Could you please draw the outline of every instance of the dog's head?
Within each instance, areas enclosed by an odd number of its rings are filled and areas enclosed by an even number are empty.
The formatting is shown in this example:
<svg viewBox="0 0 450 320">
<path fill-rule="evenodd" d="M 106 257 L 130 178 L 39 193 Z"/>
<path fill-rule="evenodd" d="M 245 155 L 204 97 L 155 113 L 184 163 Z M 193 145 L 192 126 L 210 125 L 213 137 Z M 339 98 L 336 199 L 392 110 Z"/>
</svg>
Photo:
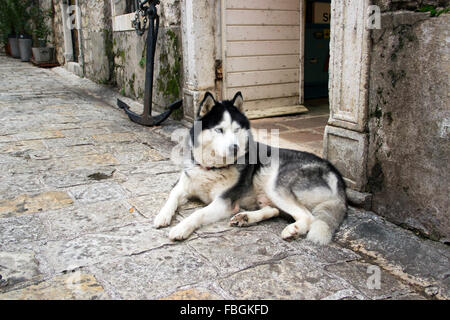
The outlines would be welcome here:
<svg viewBox="0 0 450 320">
<path fill-rule="evenodd" d="M 193 127 L 190 133 L 192 152 L 195 161 L 205 167 L 214 167 L 218 168 L 227 166 L 236 162 L 236 160 L 247 153 L 248 143 L 250 137 L 251 137 L 249 121 L 243 112 L 243 98 L 241 92 L 236 93 L 233 99 L 219 102 L 215 100 L 211 93 L 207 92 L 202 101 L 197 112 Z"/>
</svg>

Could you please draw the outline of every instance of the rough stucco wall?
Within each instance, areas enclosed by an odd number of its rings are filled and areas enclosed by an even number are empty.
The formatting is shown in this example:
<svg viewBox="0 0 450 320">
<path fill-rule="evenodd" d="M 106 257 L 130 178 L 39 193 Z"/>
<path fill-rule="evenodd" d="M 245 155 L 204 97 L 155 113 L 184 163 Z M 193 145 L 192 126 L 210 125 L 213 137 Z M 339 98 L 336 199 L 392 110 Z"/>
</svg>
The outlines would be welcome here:
<svg viewBox="0 0 450 320">
<path fill-rule="evenodd" d="M 84 69 L 84 75 L 88 78 L 101 83 L 109 83 L 111 79 L 110 72 L 110 65 L 107 53 L 108 40 L 110 36 L 111 28 L 111 4 L 109 0 L 90 0 L 86 1 L 79 1 L 82 16 L 81 19 L 81 43 L 83 51 Z"/>
<path fill-rule="evenodd" d="M 382 14 L 382 30 L 373 30 L 372 37 L 373 43 L 370 68 L 369 127 L 368 189 L 373 193 L 373 207 L 374 211 L 396 223 L 416 230 L 425 235 L 434 239 L 450 238 L 449 186 L 450 124 L 449 78 L 450 66 L 449 37 L 450 15 L 446 14 L 436 18 L 431 18 L 428 13 L 417 13 L 409 11 Z"/>
<path fill-rule="evenodd" d="M 160 26 L 158 36 L 157 46 L 155 54 L 153 98 L 154 107 L 158 110 L 162 110 L 168 105 L 181 97 L 182 69 L 181 65 L 182 59 L 181 42 L 180 19 L 180 0 L 163 1 L 158 7 L 158 11 L 160 16 Z M 145 84 L 145 58 L 146 54 L 145 50 L 146 34 L 139 37 L 133 29 L 132 31 L 118 32 L 113 32 L 113 48 L 114 54 L 115 80 L 119 89 L 123 93 L 128 96 L 142 100 L 144 96 Z"/>
<path fill-rule="evenodd" d="M 449 4 L 449 0 L 372 0 L 372 3 L 379 6 L 382 12 L 396 11 L 401 10 L 411 10 L 415 11 L 419 8 L 429 5 L 440 7 L 447 7 Z"/>
<path fill-rule="evenodd" d="M 59 1 L 53 0 L 52 2 L 54 14 L 52 23 L 53 29 L 52 43 L 55 48 L 57 61 L 63 66 L 65 62 L 64 51 L 64 39 L 63 28 L 62 17 L 61 6 L 59 5 Z"/>
<path fill-rule="evenodd" d="M 97 82 L 104 83 L 111 83 L 112 73 L 111 59 L 108 55 L 108 47 L 111 40 L 111 11 L 110 0 L 88 0 L 86 1 L 79 1 L 79 5 L 81 10 L 81 22 L 80 43 L 82 47 L 83 55 L 83 61 L 84 76 Z M 53 29 L 53 35 L 49 38 L 56 49 L 57 59 L 59 63 L 63 65 L 66 63 L 64 55 L 65 50 L 64 45 L 64 37 L 61 6 L 61 0 L 41 0 L 41 6 L 45 8 L 53 6 L 54 14 L 52 23 Z"/>
<path fill-rule="evenodd" d="M 83 62 L 84 76 L 97 82 L 116 85 L 125 95 L 142 100 L 144 94 L 145 64 L 144 53 L 146 35 L 139 37 L 134 30 L 123 32 L 112 32 L 112 9 L 110 0 L 87 0 L 79 2 L 81 10 L 81 42 L 83 54 Z M 180 28 L 180 0 L 169 0 L 163 2 L 158 6 L 160 17 L 160 25 L 155 60 L 154 86 L 153 99 L 156 108 L 162 109 L 181 97 L 182 69 L 181 33 Z M 58 63 L 64 65 L 66 62 L 64 56 L 64 38 L 60 0 L 41 0 L 53 4 L 54 12 L 53 25 L 54 35 L 51 40 L 56 49 Z"/>
</svg>

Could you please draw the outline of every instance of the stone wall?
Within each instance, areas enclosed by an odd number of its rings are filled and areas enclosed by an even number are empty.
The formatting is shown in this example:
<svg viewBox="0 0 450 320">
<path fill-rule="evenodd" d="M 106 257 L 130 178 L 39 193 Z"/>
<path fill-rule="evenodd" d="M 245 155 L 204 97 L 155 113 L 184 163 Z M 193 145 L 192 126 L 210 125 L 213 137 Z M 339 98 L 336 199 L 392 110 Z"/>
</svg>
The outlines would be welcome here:
<svg viewBox="0 0 450 320">
<path fill-rule="evenodd" d="M 111 0 L 88 0 L 79 2 L 81 13 L 81 26 L 80 37 L 81 41 L 82 59 L 79 63 L 82 70 L 81 75 L 100 83 L 105 84 L 116 85 L 124 95 L 141 100 L 144 96 L 146 35 L 138 36 L 134 30 L 114 32 L 112 27 L 113 11 Z M 163 108 L 181 97 L 182 73 L 182 59 L 180 21 L 180 0 L 169 0 L 161 3 L 158 7 L 160 18 L 160 26 L 155 59 L 154 89 L 153 98 L 156 109 Z M 54 13 L 53 24 L 53 34 L 50 40 L 56 49 L 57 59 L 60 64 L 72 69 L 65 56 L 64 33 L 61 4 L 61 0 L 42 0 L 42 7 L 53 7 Z M 122 13 L 124 8 L 120 8 L 120 1 L 116 7 L 116 12 Z M 180 110 L 179 115 L 183 114 Z"/>
<path fill-rule="evenodd" d="M 62 22 L 61 9 L 59 5 L 59 1 L 55 0 L 40 0 L 39 4 L 43 10 L 52 10 L 53 14 L 53 18 L 48 21 L 51 32 L 47 40 L 49 45 L 55 47 L 57 60 L 60 64 L 64 64 L 64 40 L 62 26 Z"/>
<path fill-rule="evenodd" d="M 56 54 L 57 61 L 64 66 L 65 62 L 64 51 L 65 53 L 64 44 L 64 39 L 63 28 L 62 15 L 61 6 L 59 5 L 59 1 L 53 0 L 50 2 L 52 3 L 54 15 L 52 24 L 53 28 L 53 37 L 52 39 Z"/>
<path fill-rule="evenodd" d="M 382 12 L 389 12 L 401 10 L 410 10 L 415 11 L 425 6 L 429 5 L 437 7 L 449 7 L 449 0 L 372 0 L 373 4 L 379 6 Z"/>
<path fill-rule="evenodd" d="M 181 98 L 182 70 L 181 32 L 180 25 L 180 0 L 163 1 L 158 7 L 158 11 L 160 16 L 160 24 L 156 51 L 155 55 L 153 97 L 154 108 L 161 110 L 171 103 Z M 133 29 L 127 31 L 113 32 L 114 77 L 114 79 L 121 93 L 127 96 L 141 100 L 143 99 L 145 90 L 146 40 L 146 33 L 142 36 L 137 35 Z M 176 116 L 181 116 L 182 112 L 180 110 Z"/>
<path fill-rule="evenodd" d="M 110 58 L 108 55 L 108 50 L 111 40 L 111 4 L 109 0 L 89 0 L 87 1 L 79 1 L 79 5 L 81 9 L 81 29 L 80 34 L 83 56 L 84 72 L 84 76 L 97 82 L 102 83 L 109 83 L 112 79 L 112 70 L 110 70 Z"/>
<path fill-rule="evenodd" d="M 410 11 L 397 11 L 382 13 L 382 29 L 372 31 L 372 45 L 370 69 L 369 122 L 368 183 L 367 188 L 373 195 L 372 207 L 374 211 L 397 224 L 407 227 L 435 240 L 439 239 L 450 238 L 449 186 L 450 124 L 449 77 L 450 65 L 449 38 L 450 15 L 446 14 L 431 18 L 429 13 L 421 13 Z M 387 9 L 401 1 L 382 1 Z M 411 3 L 421 1 L 402 1 Z"/>
<path fill-rule="evenodd" d="M 81 75 L 101 83 L 107 83 L 112 81 L 112 66 L 110 63 L 111 59 L 108 55 L 108 47 L 111 41 L 111 9 L 110 0 L 87 0 L 87 1 L 78 1 L 81 12 L 81 28 L 79 35 L 82 57 L 79 63 L 81 67 Z M 58 62 L 62 65 L 67 65 L 65 54 L 63 14 L 61 4 L 63 0 L 41 0 L 41 6 L 45 8 L 49 7 L 53 7 L 54 14 L 52 23 L 53 33 L 50 38 L 51 42 L 56 48 L 56 54 Z"/>
</svg>

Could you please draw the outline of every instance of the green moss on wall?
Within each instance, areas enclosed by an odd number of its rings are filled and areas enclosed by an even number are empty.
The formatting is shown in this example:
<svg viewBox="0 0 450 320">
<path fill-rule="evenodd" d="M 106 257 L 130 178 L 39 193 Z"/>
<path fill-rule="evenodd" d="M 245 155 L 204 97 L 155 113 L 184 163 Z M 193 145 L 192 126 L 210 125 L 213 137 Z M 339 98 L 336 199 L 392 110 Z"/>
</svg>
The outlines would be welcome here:
<svg viewBox="0 0 450 320">
<path fill-rule="evenodd" d="M 167 47 L 161 50 L 159 58 L 159 72 L 158 77 L 156 80 L 156 89 L 162 96 L 172 102 L 180 98 L 181 76 L 181 63 L 182 59 L 180 53 L 178 36 L 170 29 L 166 31 L 165 36 L 167 40 Z M 174 114 L 175 118 L 179 118 L 183 115 L 179 109 Z"/>
<path fill-rule="evenodd" d="M 120 57 L 122 61 L 122 63 L 124 63 L 126 59 L 126 54 L 125 50 L 121 49 L 118 49 L 115 56 Z"/>
<path fill-rule="evenodd" d="M 131 77 L 128 81 L 128 83 L 130 90 L 131 94 L 134 95 L 135 93 L 135 89 L 134 87 L 136 76 L 134 72 Z"/>
<path fill-rule="evenodd" d="M 103 29 L 103 34 L 105 51 L 108 61 L 109 75 L 109 79 L 103 79 L 102 78 L 101 83 L 106 84 L 110 84 L 114 85 L 115 83 L 115 62 L 114 60 L 115 56 L 114 49 L 115 43 L 115 39 L 113 42 L 113 37 L 112 32 L 108 29 Z"/>
</svg>

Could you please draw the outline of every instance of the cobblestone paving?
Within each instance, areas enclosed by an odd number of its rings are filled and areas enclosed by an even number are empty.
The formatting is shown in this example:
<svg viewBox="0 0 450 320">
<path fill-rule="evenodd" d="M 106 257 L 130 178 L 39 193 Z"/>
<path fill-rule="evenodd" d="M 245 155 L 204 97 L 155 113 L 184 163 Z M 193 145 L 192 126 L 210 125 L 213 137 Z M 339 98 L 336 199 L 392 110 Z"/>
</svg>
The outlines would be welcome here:
<svg viewBox="0 0 450 320">
<path fill-rule="evenodd" d="M 279 235 L 287 222 L 280 218 L 242 229 L 230 228 L 227 221 L 200 229 L 184 242 L 171 242 L 168 238 L 169 228 L 157 230 L 152 227 L 152 221 L 178 177 L 179 166 L 168 159 L 175 144 L 167 136 L 181 124 L 171 121 L 159 128 L 143 128 L 129 121 L 122 111 L 113 106 L 117 92 L 69 74 L 62 68 L 50 70 L 40 69 L 5 56 L 0 56 L 0 272 L 0 299 L 384 299 L 406 299 L 449 298 L 449 250 L 447 245 L 418 238 L 410 232 L 397 227 L 370 213 L 350 208 L 348 217 L 330 246 L 320 247 L 301 239 L 293 242 L 284 242 Z M 200 204 L 191 202 L 183 207 L 175 223 L 192 212 Z"/>
</svg>

